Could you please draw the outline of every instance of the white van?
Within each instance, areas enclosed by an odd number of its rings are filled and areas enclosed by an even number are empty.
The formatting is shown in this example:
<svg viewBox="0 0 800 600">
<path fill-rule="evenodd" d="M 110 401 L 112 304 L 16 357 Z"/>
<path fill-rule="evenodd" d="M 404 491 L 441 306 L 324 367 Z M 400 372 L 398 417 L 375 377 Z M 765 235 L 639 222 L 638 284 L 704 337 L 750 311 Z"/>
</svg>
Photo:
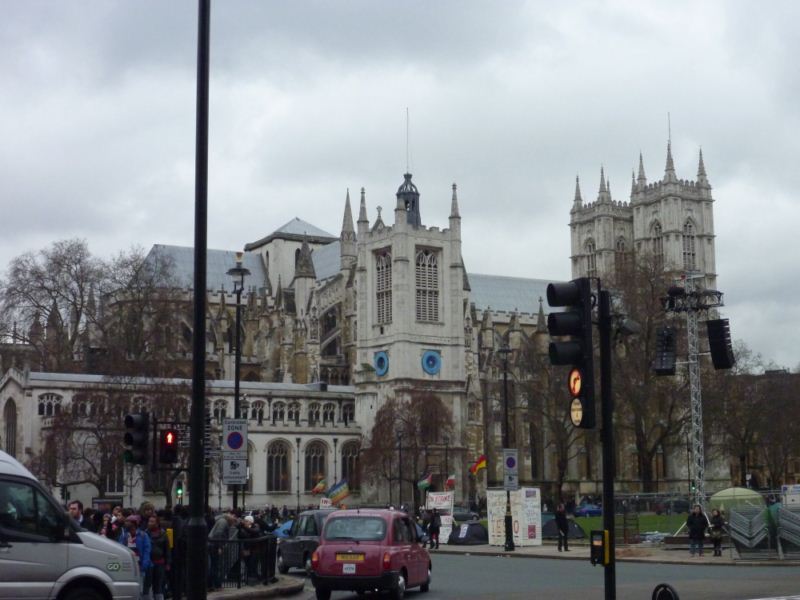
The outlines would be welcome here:
<svg viewBox="0 0 800 600">
<path fill-rule="evenodd" d="M 95 600 L 138 600 L 140 595 L 138 562 L 131 551 L 119 543 L 81 529 L 27 469 L 7 453 L 0 451 L 0 599 Z"/>
</svg>

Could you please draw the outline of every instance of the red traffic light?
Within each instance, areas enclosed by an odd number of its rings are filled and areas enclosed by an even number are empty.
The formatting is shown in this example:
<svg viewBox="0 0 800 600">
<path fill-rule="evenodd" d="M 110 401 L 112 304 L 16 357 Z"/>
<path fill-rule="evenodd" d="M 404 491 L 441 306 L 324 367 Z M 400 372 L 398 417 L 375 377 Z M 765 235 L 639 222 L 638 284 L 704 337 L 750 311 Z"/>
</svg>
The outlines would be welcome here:
<svg viewBox="0 0 800 600">
<path fill-rule="evenodd" d="M 568 389 L 572 397 L 575 398 L 579 397 L 583 388 L 583 384 L 582 383 L 583 379 L 581 371 L 579 368 L 573 368 L 570 372 L 568 378 Z"/>
<path fill-rule="evenodd" d="M 178 434 L 176 430 L 172 429 L 168 429 L 161 432 L 159 450 L 159 462 L 163 463 L 172 464 L 178 462 Z"/>
<path fill-rule="evenodd" d="M 169 446 L 175 445 L 177 441 L 177 437 L 174 431 L 169 430 L 164 433 L 164 443 Z"/>
</svg>

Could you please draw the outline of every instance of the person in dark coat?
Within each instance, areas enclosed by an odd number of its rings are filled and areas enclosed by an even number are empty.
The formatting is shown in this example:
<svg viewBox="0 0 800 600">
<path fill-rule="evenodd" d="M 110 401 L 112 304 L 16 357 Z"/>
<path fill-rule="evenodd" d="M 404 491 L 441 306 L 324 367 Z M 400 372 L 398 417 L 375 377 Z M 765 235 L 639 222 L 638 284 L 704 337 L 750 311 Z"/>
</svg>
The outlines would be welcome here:
<svg viewBox="0 0 800 600">
<path fill-rule="evenodd" d="M 708 521 L 700 505 L 695 505 L 692 511 L 689 515 L 686 522 L 690 540 L 690 556 L 694 556 L 697 551 L 699 556 L 703 556 L 703 548 L 705 533 L 708 528 Z"/>
<path fill-rule="evenodd" d="M 433 550 L 435 542 L 435 548 L 439 549 L 439 537 L 441 525 L 441 516 L 440 516 L 437 508 L 434 508 L 430 517 L 430 521 L 428 527 L 428 532 L 430 539 L 430 546 Z"/>
<path fill-rule="evenodd" d="M 718 509 L 713 509 L 711 513 L 710 524 L 710 536 L 713 543 L 714 551 L 713 556 L 721 556 L 721 544 L 724 531 L 724 527 L 725 523 L 723 517 Z"/>
<path fill-rule="evenodd" d="M 562 552 L 562 545 L 564 551 L 569 551 L 568 546 L 568 542 L 569 524 L 566 509 L 564 503 L 559 503 L 555 512 L 555 519 L 558 531 L 558 551 Z"/>
</svg>

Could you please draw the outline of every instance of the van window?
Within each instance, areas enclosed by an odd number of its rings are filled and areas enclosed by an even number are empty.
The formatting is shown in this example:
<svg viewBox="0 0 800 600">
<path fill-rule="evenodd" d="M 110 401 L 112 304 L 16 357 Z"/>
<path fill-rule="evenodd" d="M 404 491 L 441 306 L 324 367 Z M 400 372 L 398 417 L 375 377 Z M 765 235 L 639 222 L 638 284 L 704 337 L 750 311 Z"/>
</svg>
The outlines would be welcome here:
<svg viewBox="0 0 800 600">
<path fill-rule="evenodd" d="M 63 521 L 59 514 L 50 502 L 34 487 L 23 483 L 4 481 L 0 480 L 0 529 L 5 537 L 14 538 L 19 536 L 32 541 L 50 541 L 55 537 Z"/>
<path fill-rule="evenodd" d="M 318 536 L 318 532 L 316 520 L 314 515 L 309 515 L 304 519 L 306 519 L 304 531 L 303 535 L 310 536 Z"/>
</svg>

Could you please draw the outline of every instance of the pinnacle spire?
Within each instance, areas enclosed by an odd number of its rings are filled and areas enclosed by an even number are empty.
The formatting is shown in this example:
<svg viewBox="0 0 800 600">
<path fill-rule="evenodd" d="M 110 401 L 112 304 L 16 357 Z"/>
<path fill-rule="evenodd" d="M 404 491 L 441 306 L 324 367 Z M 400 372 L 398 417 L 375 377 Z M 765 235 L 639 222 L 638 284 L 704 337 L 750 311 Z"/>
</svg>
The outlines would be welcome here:
<svg viewBox="0 0 800 600">
<path fill-rule="evenodd" d="M 350 200 L 349 188 L 348 187 L 346 197 L 346 201 L 342 227 L 342 233 L 349 232 L 354 232 L 353 221 Z"/>
<path fill-rule="evenodd" d="M 582 199 L 579 181 L 579 177 L 580 176 L 576 175 L 576 180 L 574 200 L 574 206 L 582 206 Z"/>
<path fill-rule="evenodd" d="M 702 148 L 700 148 L 699 153 L 698 171 L 697 172 L 698 181 L 707 182 L 707 175 L 704 163 Z"/>
<path fill-rule="evenodd" d="M 601 177 L 599 191 L 601 194 L 607 191 L 604 172 L 604 168 L 601 164 Z"/>
<path fill-rule="evenodd" d="M 457 194 L 457 186 L 455 182 L 452 185 L 452 192 L 451 209 L 450 218 L 460 218 L 458 203 Z"/>
<path fill-rule="evenodd" d="M 643 163 L 643 159 L 641 151 L 639 155 L 639 160 L 638 175 L 637 182 L 642 186 L 646 185 L 646 178 Z"/>
<path fill-rule="evenodd" d="M 536 328 L 538 333 L 545 333 L 548 331 L 544 314 L 543 303 L 543 299 L 540 295 L 539 300 L 539 307 L 538 311 Z"/>
<path fill-rule="evenodd" d="M 358 222 L 368 222 L 367 213 L 366 214 L 365 188 L 363 187 L 361 188 L 360 205 L 359 215 Z"/>
<path fill-rule="evenodd" d="M 635 172 L 632 168 L 631 179 L 631 194 L 635 193 L 637 182 L 636 184 L 636 179 Z"/>
<path fill-rule="evenodd" d="M 307 277 L 316 278 L 312 257 L 311 249 L 308 243 L 306 234 L 304 232 L 302 244 L 295 268 L 295 278 Z"/>
<path fill-rule="evenodd" d="M 665 170 L 664 181 L 676 181 L 677 179 L 675 171 L 674 163 L 671 150 L 671 141 L 672 140 L 668 141 L 667 154 L 666 165 Z"/>
</svg>

